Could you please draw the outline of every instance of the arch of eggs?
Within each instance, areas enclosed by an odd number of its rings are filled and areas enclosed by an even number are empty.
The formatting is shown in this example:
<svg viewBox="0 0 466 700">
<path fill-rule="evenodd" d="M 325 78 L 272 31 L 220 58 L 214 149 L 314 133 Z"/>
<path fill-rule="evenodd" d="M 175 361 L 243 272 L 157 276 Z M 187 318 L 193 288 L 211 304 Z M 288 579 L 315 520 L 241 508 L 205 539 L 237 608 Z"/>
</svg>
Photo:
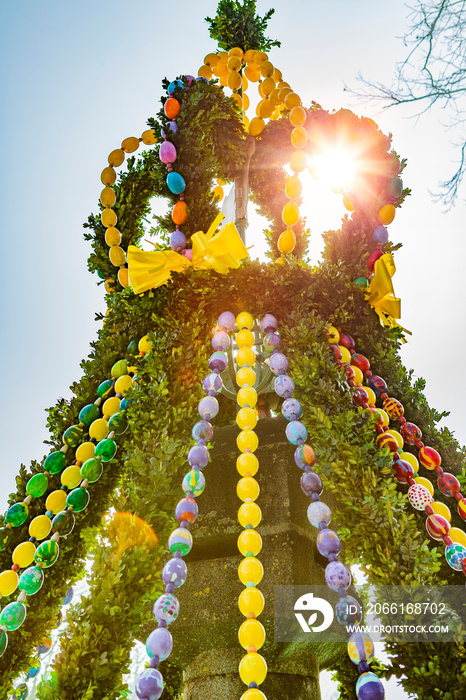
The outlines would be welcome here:
<svg viewBox="0 0 466 700">
<path fill-rule="evenodd" d="M 296 237 L 293 227 L 300 222 L 300 211 L 297 201 L 302 191 L 300 175 L 307 167 L 307 154 L 305 150 L 310 136 L 305 126 L 308 114 L 302 106 L 301 98 L 283 79 L 281 71 L 274 67 L 265 52 L 250 50 L 244 51 L 236 46 L 228 52 L 208 53 L 199 71 L 197 80 L 219 79 L 219 87 L 229 87 L 242 113 L 242 118 L 246 129 L 250 136 L 259 137 L 268 119 L 275 120 L 287 115 L 292 127 L 290 138 L 293 150 L 288 164 L 292 173 L 286 178 L 285 193 L 288 200 L 282 210 L 282 220 L 286 227 L 279 237 L 278 248 L 282 255 L 275 262 L 284 263 L 283 254 L 290 254 L 296 246 Z M 115 168 L 122 164 L 126 154 L 136 151 L 140 144 L 152 145 L 156 143 L 154 130 L 145 130 L 140 138 L 132 137 L 124 139 L 120 148 L 112 151 L 108 158 L 108 166 L 102 171 L 101 180 L 105 186 L 99 198 L 103 208 L 101 220 L 106 229 L 105 240 L 110 249 L 109 258 L 113 265 L 118 268 L 118 281 L 124 288 L 129 282 L 125 251 L 120 245 L 122 237 L 117 227 L 117 215 L 112 208 L 117 200 L 113 185 L 116 180 Z M 389 181 L 386 200 L 377 210 L 374 237 L 378 249 L 374 254 L 377 258 L 382 254 L 381 247 L 388 239 L 388 233 L 384 227 L 393 221 L 395 214 L 394 202 L 402 194 L 403 185 L 398 176 L 399 163 L 395 166 L 387 166 Z M 183 188 L 172 192 L 181 192 L 179 201 L 173 209 L 172 218 L 178 232 L 179 227 L 188 217 L 188 207 L 184 199 L 184 179 L 178 176 L 183 183 Z M 254 119 L 249 120 L 245 113 L 250 103 L 246 90 L 250 82 L 257 82 L 260 98 Z M 166 119 L 175 120 L 181 106 L 169 88 L 170 98 L 165 104 Z M 176 158 L 176 150 L 170 142 L 165 141 L 160 147 L 171 146 L 175 154 L 167 159 L 161 155 L 172 177 L 179 173 L 171 173 L 171 164 Z M 212 192 L 220 201 L 223 196 L 223 183 L 219 179 Z M 354 211 L 355 204 L 346 192 L 343 197 L 343 202 L 348 211 Z M 365 125 L 383 138 L 376 124 L 369 119 L 364 119 Z M 114 280 L 106 278 L 105 285 L 107 292 L 114 291 Z M 367 263 L 372 273 L 374 260 Z M 187 81 L 188 87 L 194 79 L 190 75 Z M 184 86 L 182 81 L 175 81 L 180 87 Z M 178 216 L 182 207 L 182 219 Z"/>
</svg>

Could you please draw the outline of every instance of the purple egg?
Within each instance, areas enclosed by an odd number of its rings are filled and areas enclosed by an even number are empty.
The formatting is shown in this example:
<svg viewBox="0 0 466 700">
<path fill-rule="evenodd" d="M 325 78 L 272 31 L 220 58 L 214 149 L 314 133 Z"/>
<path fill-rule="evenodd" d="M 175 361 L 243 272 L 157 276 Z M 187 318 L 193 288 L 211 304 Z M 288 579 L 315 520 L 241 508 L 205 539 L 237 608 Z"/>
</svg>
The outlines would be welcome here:
<svg viewBox="0 0 466 700">
<path fill-rule="evenodd" d="M 227 356 L 222 352 L 218 351 L 213 353 L 209 359 L 209 368 L 214 371 L 223 372 L 228 365 L 228 361 Z"/>
<path fill-rule="evenodd" d="M 284 401 L 282 405 L 282 415 L 288 420 L 292 420 L 301 418 L 302 412 L 302 407 L 299 401 L 293 398 L 289 398 Z"/>
<path fill-rule="evenodd" d="M 170 241 L 170 245 L 172 249 L 177 252 L 180 252 L 186 248 L 187 239 L 184 233 L 180 230 L 176 230 L 171 234 Z"/>
<path fill-rule="evenodd" d="M 278 322 L 276 318 L 271 314 L 265 314 L 263 318 L 259 322 L 260 327 L 263 333 L 270 333 L 276 330 L 278 326 Z"/>
<path fill-rule="evenodd" d="M 269 360 L 269 365 L 271 370 L 274 374 L 279 375 L 285 374 L 289 366 L 288 360 L 287 360 L 286 356 L 281 353 L 276 352 L 272 355 Z"/>
<path fill-rule="evenodd" d="M 212 439 L 214 433 L 213 426 L 207 421 L 198 421 L 193 427 L 192 431 L 192 435 L 193 439 L 198 440 L 202 439 L 208 441 Z"/>
<path fill-rule="evenodd" d="M 335 532 L 327 528 L 320 531 L 317 537 L 316 542 L 319 553 L 326 557 L 330 554 L 338 554 L 341 549 L 341 542 L 336 532 Z"/>
<path fill-rule="evenodd" d="M 212 396 L 206 396 L 199 402 L 198 409 L 200 415 L 203 420 L 209 421 L 216 416 L 219 410 L 219 406 L 218 402 L 216 398 Z"/>
<path fill-rule="evenodd" d="M 217 321 L 217 325 L 222 329 L 230 332 L 234 330 L 236 321 L 233 313 L 229 311 L 224 311 L 219 317 Z"/>
<path fill-rule="evenodd" d="M 137 680 L 135 688 L 136 694 L 139 700 L 158 700 L 162 694 L 164 685 L 163 682 L 163 678 L 161 674 L 157 669 L 150 668 L 145 670 L 144 670 Z"/>
<path fill-rule="evenodd" d="M 211 341 L 211 345 L 215 351 L 224 351 L 228 349 L 230 345 L 230 339 L 228 333 L 222 330 L 215 332 Z"/>
<path fill-rule="evenodd" d="M 172 557 L 165 565 L 162 571 L 162 579 L 165 584 L 173 583 L 175 587 L 180 587 L 186 581 L 187 575 L 187 565 L 183 559 L 176 557 Z"/>
<path fill-rule="evenodd" d="M 307 437 L 307 429 L 300 421 L 296 420 L 292 420 L 286 425 L 285 432 L 287 438 L 290 443 L 297 445 L 299 440 L 305 441 Z"/>
<path fill-rule="evenodd" d="M 162 129 L 162 133 L 165 138 L 170 134 L 177 134 L 179 130 L 178 123 L 177 125 L 176 121 L 172 120 L 167 123 L 165 128 Z"/>
<path fill-rule="evenodd" d="M 146 641 L 146 649 L 149 657 L 158 656 L 159 660 L 162 661 L 168 658 L 172 652 L 173 644 L 173 639 L 171 634 L 167 628 L 159 627 L 150 634 Z"/>
<path fill-rule="evenodd" d="M 212 372 L 206 376 L 203 380 L 203 388 L 206 393 L 211 392 L 215 394 L 220 393 L 223 387 L 223 382 L 220 376 L 216 373 Z"/>
<path fill-rule="evenodd" d="M 312 492 L 313 493 L 321 494 L 323 490 L 323 485 L 320 476 L 316 473 L 312 471 L 304 472 L 304 473 L 301 477 L 300 483 L 302 491 L 307 496 L 311 496 Z"/>
<path fill-rule="evenodd" d="M 379 243 L 384 244 L 388 241 L 389 235 L 387 229 L 383 226 L 379 226 L 374 230 L 373 237 L 373 241 Z"/>
<path fill-rule="evenodd" d="M 337 561 L 333 561 L 326 566 L 325 573 L 325 580 L 328 586 L 333 590 L 338 592 L 338 590 L 342 585 L 345 589 L 349 587 L 351 583 L 351 574 L 347 567 L 341 562 Z"/>
<path fill-rule="evenodd" d="M 274 384 L 275 391 L 279 396 L 283 397 L 287 391 L 291 396 L 295 388 L 294 382 L 289 376 L 285 375 L 281 375 L 276 377 Z"/>
<path fill-rule="evenodd" d="M 185 78 L 187 82 L 188 87 L 190 87 L 193 82 L 194 80 L 195 82 L 195 77 L 190 75 L 186 75 Z"/>
<path fill-rule="evenodd" d="M 165 140 L 161 145 L 159 151 L 159 156 L 162 162 L 166 164 L 170 164 L 176 161 L 177 156 L 177 152 L 176 148 L 172 142 Z"/>
<path fill-rule="evenodd" d="M 165 621 L 167 625 L 176 620 L 178 616 L 180 607 L 178 599 L 173 594 L 165 593 L 160 596 L 155 602 L 153 608 L 153 615 L 158 622 Z"/>
<path fill-rule="evenodd" d="M 188 453 L 188 461 L 191 467 L 197 469 L 203 469 L 209 462 L 209 452 L 206 446 L 200 445 L 196 445 L 191 447 Z"/>
</svg>

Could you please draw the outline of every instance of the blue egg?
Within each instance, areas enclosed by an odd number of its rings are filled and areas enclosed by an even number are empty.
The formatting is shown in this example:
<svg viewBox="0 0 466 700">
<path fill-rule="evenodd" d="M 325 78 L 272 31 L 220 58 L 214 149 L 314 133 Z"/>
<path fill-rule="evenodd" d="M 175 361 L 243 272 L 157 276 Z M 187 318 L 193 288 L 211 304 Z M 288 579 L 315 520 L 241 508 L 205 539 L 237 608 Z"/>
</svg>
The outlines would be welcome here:
<svg viewBox="0 0 466 700">
<path fill-rule="evenodd" d="M 182 81 L 178 79 L 178 80 L 173 81 L 169 84 L 167 92 L 169 93 L 169 94 L 174 92 L 177 87 L 181 89 L 183 89 L 184 86 Z"/>
<path fill-rule="evenodd" d="M 173 171 L 169 173 L 166 179 L 167 185 L 170 191 L 174 194 L 180 194 L 184 192 L 186 188 L 186 184 L 184 178 L 178 173 Z"/>
</svg>

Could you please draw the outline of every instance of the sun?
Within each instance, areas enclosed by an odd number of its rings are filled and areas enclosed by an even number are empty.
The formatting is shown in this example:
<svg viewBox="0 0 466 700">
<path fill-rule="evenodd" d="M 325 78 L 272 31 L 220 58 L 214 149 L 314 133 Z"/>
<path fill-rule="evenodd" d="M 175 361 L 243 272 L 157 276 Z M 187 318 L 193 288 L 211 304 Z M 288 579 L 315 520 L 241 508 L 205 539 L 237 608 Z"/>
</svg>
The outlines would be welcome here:
<svg viewBox="0 0 466 700">
<path fill-rule="evenodd" d="M 341 193 L 351 186 L 356 175 L 356 169 L 354 156 L 348 151 L 344 149 L 331 149 L 315 154 L 310 164 L 309 168 L 311 175 L 317 179 L 325 181 L 334 193 Z"/>
</svg>

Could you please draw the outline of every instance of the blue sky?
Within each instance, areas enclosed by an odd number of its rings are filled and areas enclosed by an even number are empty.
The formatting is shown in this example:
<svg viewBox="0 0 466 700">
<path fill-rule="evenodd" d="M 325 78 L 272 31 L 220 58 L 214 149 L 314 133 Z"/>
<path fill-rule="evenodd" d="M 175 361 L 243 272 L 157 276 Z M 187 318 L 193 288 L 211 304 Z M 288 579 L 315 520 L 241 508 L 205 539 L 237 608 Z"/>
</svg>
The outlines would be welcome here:
<svg viewBox="0 0 466 700">
<path fill-rule="evenodd" d="M 185 73 L 195 74 L 205 55 L 215 48 L 202 18 L 216 14 L 216 0 L 165 2 L 142 0 L 104 0 L 75 3 L 25 0 L 0 6 L 0 38 L 2 165 L 0 184 L 4 291 L 0 298 L 2 389 L 0 432 L 2 448 L 0 505 L 4 508 L 20 463 L 46 454 L 45 408 L 70 395 L 69 384 L 80 377 L 79 361 L 86 356 L 98 327 L 93 314 L 104 309 L 103 293 L 85 267 L 90 246 L 82 240 L 82 225 L 91 211 L 96 211 L 101 185 L 99 176 L 109 154 L 126 136 L 139 135 L 158 108 L 162 78 Z M 344 83 L 354 85 L 359 70 L 370 79 L 390 82 L 396 61 L 405 56 L 401 40 L 408 12 L 402 2 L 382 3 L 349 2 L 315 3 L 278 0 L 268 35 L 281 40 L 283 48 L 272 50 L 270 58 L 308 105 L 314 99 L 328 109 L 344 106 L 376 119 L 384 132 L 393 132 L 393 147 L 409 161 L 403 181 L 414 191 L 390 227 L 391 239 L 404 243 L 396 258 L 395 293 L 402 298 L 403 325 L 414 332 L 403 352 L 404 363 L 427 380 L 427 397 L 435 408 L 452 412 L 447 422 L 462 443 L 466 442 L 462 396 L 466 385 L 461 366 L 465 337 L 462 310 L 466 296 L 463 290 L 464 205 L 444 215 L 439 205 L 433 204 L 428 192 L 452 171 L 455 154 L 449 143 L 450 135 L 438 122 L 441 112 L 413 122 L 407 109 L 390 110 L 380 115 L 373 106 L 363 107 L 342 90 Z M 312 254 L 317 261 L 322 230 L 336 227 L 343 213 L 340 196 L 312 196 L 306 213 L 313 233 Z M 257 7 L 262 15 L 271 5 L 260 0 Z"/>
</svg>

